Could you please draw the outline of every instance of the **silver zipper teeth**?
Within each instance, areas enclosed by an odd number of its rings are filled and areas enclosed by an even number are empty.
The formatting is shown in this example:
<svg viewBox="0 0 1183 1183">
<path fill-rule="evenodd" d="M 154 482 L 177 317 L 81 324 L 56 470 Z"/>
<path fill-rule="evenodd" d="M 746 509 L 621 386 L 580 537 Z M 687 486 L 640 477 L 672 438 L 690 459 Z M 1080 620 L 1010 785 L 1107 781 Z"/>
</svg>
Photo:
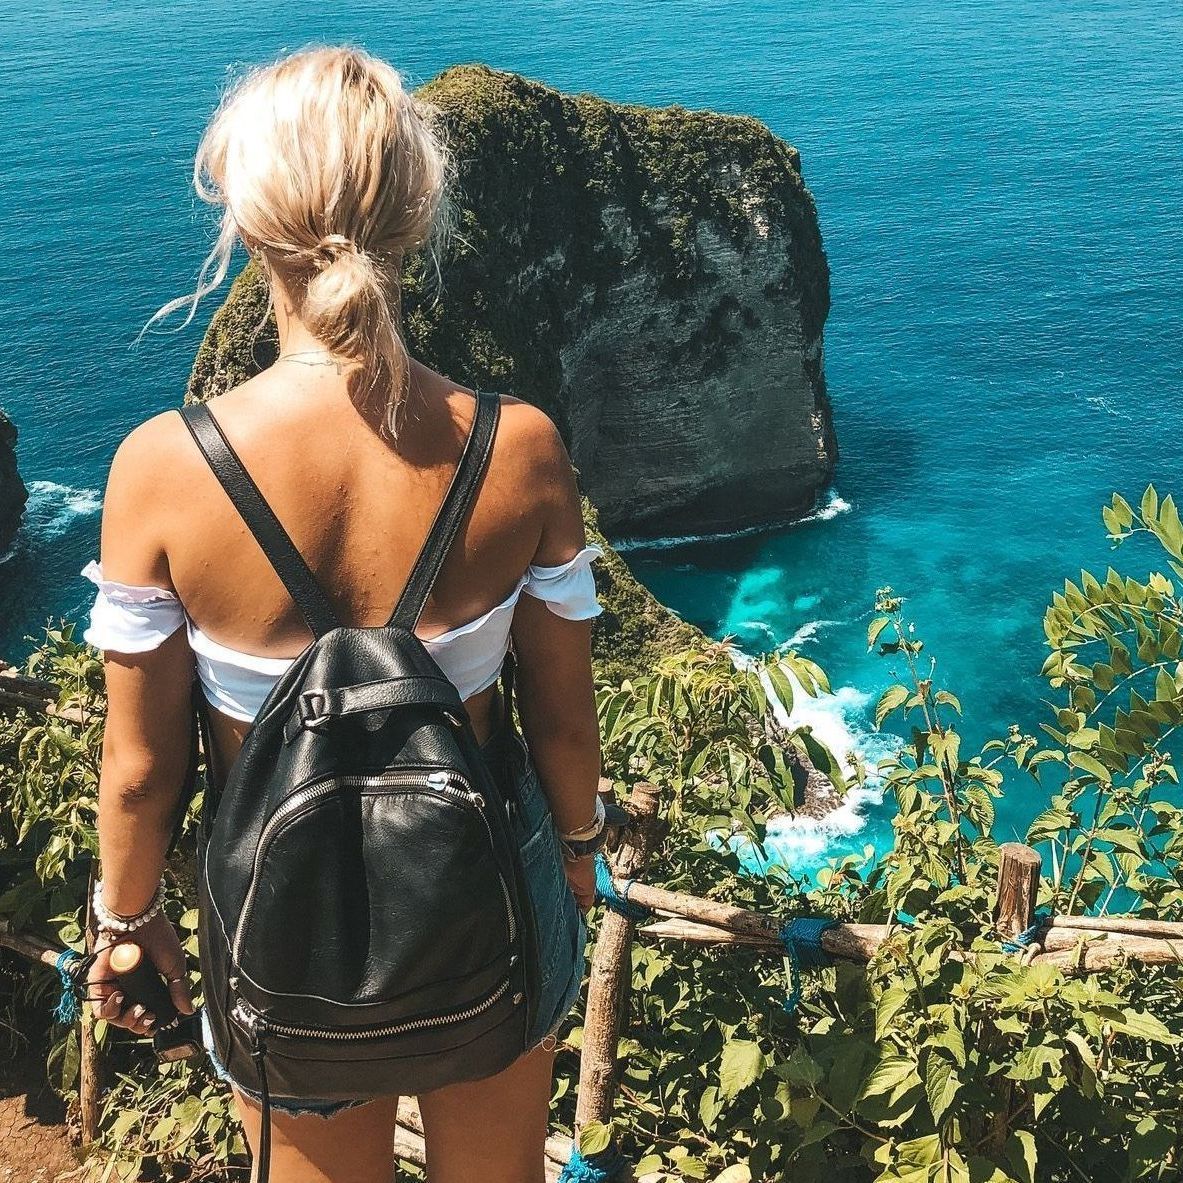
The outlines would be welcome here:
<svg viewBox="0 0 1183 1183">
<path fill-rule="evenodd" d="M 385 1038 L 417 1030 L 443 1026 L 475 1018 L 495 1005 L 508 991 L 511 981 L 507 978 L 500 984 L 495 992 L 480 1002 L 462 1011 L 427 1017 L 379 1028 L 371 1028 L 359 1031 L 343 1031 L 336 1029 L 311 1029 L 273 1022 L 263 1018 L 260 1023 L 266 1031 L 290 1037 L 323 1039 L 333 1041 L 361 1041 L 373 1038 Z M 240 1003 L 239 1008 L 241 1018 L 250 1026 L 253 1018 L 256 1023 L 260 1017 Z"/>
<path fill-rule="evenodd" d="M 270 834 L 291 815 L 318 798 L 332 795 L 338 786 L 363 787 L 403 784 L 422 785 L 425 779 L 422 773 L 386 773 L 373 776 L 347 776 L 312 785 L 294 794 L 270 818 L 260 833 L 252 869 L 251 885 L 241 910 L 232 950 L 232 959 L 235 964 L 240 963 L 241 944 L 246 927 L 245 923 L 258 888 L 260 864 Z M 476 807 L 488 833 L 491 847 L 496 847 L 491 825 L 484 811 L 485 800 L 464 778 L 448 773 L 429 774 L 426 779 L 430 783 L 432 775 L 440 777 L 442 783 L 431 784 L 433 791 L 464 800 Z M 497 869 L 505 906 L 510 944 L 517 939 L 517 926 L 510 896 L 503 874 Z"/>
</svg>

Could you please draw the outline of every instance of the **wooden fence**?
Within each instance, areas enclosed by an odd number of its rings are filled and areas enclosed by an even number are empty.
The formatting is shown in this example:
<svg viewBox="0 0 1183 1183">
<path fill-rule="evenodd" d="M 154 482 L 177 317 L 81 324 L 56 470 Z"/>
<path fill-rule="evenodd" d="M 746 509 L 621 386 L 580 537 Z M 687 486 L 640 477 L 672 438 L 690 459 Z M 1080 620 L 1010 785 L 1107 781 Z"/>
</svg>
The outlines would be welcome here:
<svg viewBox="0 0 1183 1183">
<path fill-rule="evenodd" d="M 652 915 L 642 923 L 621 911 L 605 910 L 599 923 L 591 964 L 580 1064 L 575 1128 L 612 1120 L 618 1084 L 617 1049 L 631 981 L 631 950 L 634 939 L 655 939 L 733 947 L 740 952 L 786 954 L 781 920 L 764 914 L 646 884 L 641 879 L 650 858 L 665 836 L 658 787 L 642 781 L 633 787 L 628 804 L 632 824 L 610 836 L 607 858 L 616 892 Z M 1183 961 L 1183 925 L 1119 916 L 1055 916 L 1037 922 L 1036 906 L 1042 859 L 1036 850 L 1016 843 L 1001 846 L 994 927 L 1023 961 L 1053 964 L 1071 974 L 1089 974 L 1126 959 L 1152 965 Z M 84 1143 L 96 1139 L 104 1068 L 88 1005 L 81 1014 L 81 1126 Z M 866 963 L 899 926 L 837 923 L 820 934 L 821 946 L 830 958 Z M 46 710 L 58 689 L 0 668 L 0 709 Z M 422 1165 L 425 1161 L 422 1121 L 414 1099 L 404 1099 L 399 1110 L 395 1149 L 400 1158 Z M 0 945 L 34 962 L 54 967 L 61 950 L 34 936 L 13 933 L 0 926 Z M 548 1181 L 558 1181 L 573 1148 L 571 1138 L 551 1137 L 546 1144 Z M 612 797 L 611 782 L 603 781 L 600 794 Z M 627 1172 L 616 1179 L 627 1183 Z"/>
</svg>

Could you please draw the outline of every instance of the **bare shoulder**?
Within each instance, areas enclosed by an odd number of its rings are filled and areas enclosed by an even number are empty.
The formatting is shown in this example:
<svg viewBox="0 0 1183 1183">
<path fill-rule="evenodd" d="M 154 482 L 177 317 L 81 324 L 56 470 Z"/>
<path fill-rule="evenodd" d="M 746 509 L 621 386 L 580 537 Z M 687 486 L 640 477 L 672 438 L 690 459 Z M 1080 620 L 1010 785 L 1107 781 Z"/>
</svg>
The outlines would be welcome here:
<svg viewBox="0 0 1183 1183">
<path fill-rule="evenodd" d="M 562 563 L 585 544 L 586 536 L 575 472 L 563 438 L 553 419 L 537 406 L 512 396 L 502 395 L 502 426 L 499 430 L 499 447 L 510 456 L 508 463 L 513 469 L 514 488 L 528 491 L 539 516 L 539 541 L 533 561 L 542 564 Z"/>
<path fill-rule="evenodd" d="M 157 415 L 138 426 L 126 436 L 119 446 L 112 462 L 107 492 L 108 498 L 126 493 L 135 493 L 147 487 L 160 488 L 162 479 L 173 486 L 179 473 L 186 471 L 192 459 L 193 444 L 181 416 L 173 410 Z"/>
<path fill-rule="evenodd" d="M 501 398 L 502 412 L 498 431 L 500 447 L 511 456 L 523 472 L 539 479 L 566 479 L 571 467 L 570 457 L 560 432 L 552 418 L 536 405 L 511 395 L 503 394 Z"/>
</svg>

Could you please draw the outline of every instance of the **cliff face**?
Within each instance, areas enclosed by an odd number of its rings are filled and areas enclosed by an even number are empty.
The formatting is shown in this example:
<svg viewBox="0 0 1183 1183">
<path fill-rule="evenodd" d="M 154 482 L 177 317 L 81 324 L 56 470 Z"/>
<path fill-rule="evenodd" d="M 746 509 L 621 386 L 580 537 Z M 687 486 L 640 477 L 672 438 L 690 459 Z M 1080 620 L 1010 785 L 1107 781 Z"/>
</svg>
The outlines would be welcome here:
<svg viewBox="0 0 1183 1183">
<path fill-rule="evenodd" d="M 15 451 L 17 432 L 15 427 L 5 414 L 0 410 L 0 554 L 4 553 L 11 543 L 19 527 L 24 507 L 27 500 L 27 492 L 17 470 Z"/>
<path fill-rule="evenodd" d="M 448 69 L 421 91 L 444 112 L 459 162 L 460 234 L 445 267 L 439 300 L 420 260 L 411 262 L 403 289 L 407 343 L 418 358 L 467 384 L 510 392 L 541 405 L 558 423 L 605 531 L 638 535 L 723 530 L 789 518 L 810 508 L 831 473 L 837 455 L 822 367 L 822 330 L 829 306 L 829 276 L 813 200 L 802 180 L 798 153 L 753 118 L 612 104 L 587 94 L 569 96 L 519 76 L 474 65 Z M 274 355 L 272 327 L 255 336 L 266 299 L 261 284 L 247 277 L 220 312 L 198 357 L 190 393 L 207 395 L 233 384 Z"/>
</svg>

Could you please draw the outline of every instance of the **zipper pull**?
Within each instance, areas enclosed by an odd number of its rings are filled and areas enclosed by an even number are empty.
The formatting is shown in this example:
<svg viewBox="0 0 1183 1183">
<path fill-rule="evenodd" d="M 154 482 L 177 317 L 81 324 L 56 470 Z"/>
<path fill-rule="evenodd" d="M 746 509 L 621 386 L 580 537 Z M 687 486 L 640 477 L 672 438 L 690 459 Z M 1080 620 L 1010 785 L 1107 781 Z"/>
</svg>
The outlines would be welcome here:
<svg viewBox="0 0 1183 1183">
<path fill-rule="evenodd" d="M 270 1183 L 271 1131 L 271 1105 L 266 1066 L 266 1057 L 262 1034 L 266 1024 L 255 1011 L 239 999 L 232 1013 L 246 1028 L 249 1033 L 252 1059 L 258 1076 L 261 1105 L 260 1147 L 258 1157 L 256 1179 L 261 1183 Z"/>
<path fill-rule="evenodd" d="M 427 778 L 427 783 L 436 790 L 444 790 L 448 788 L 449 782 L 449 777 L 446 772 L 438 771 L 429 774 Z"/>
</svg>

